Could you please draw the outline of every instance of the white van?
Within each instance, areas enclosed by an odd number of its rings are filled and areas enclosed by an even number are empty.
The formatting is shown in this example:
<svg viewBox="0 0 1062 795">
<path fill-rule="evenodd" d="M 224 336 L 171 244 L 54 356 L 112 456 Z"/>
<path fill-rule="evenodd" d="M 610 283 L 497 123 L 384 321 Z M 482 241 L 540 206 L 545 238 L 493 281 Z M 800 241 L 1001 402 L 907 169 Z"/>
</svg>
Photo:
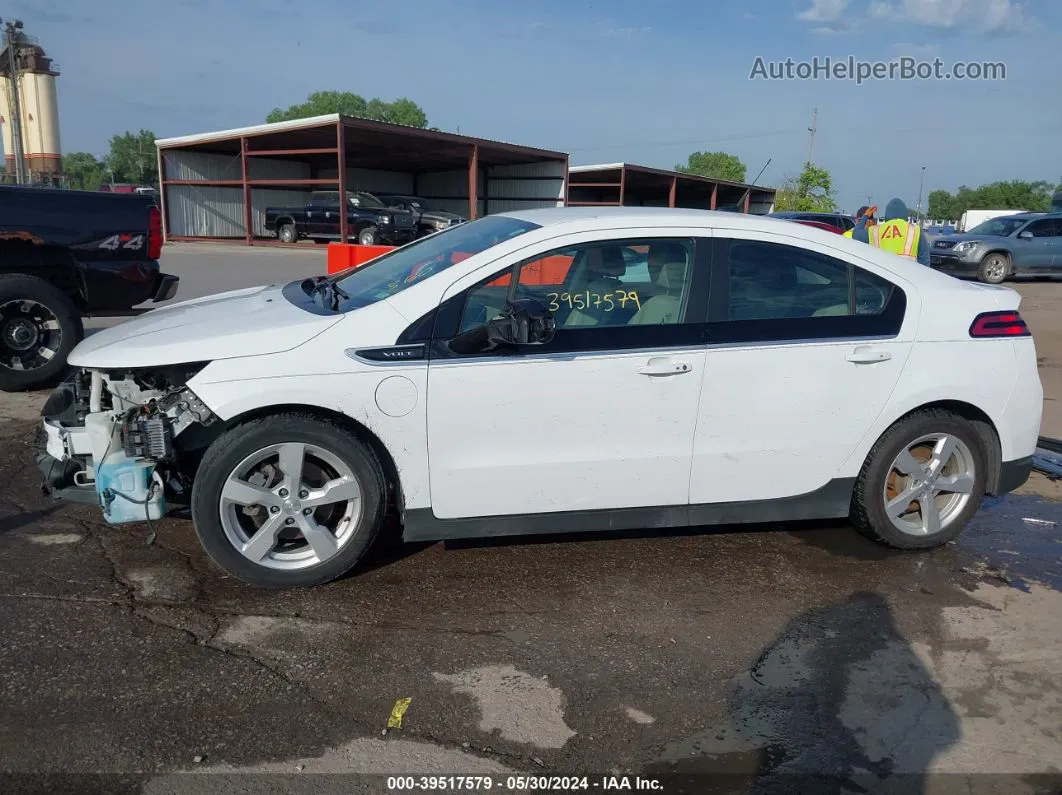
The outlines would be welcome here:
<svg viewBox="0 0 1062 795">
<path fill-rule="evenodd" d="M 1028 212 L 1026 209 L 989 209 L 985 210 L 969 210 L 963 213 L 959 222 L 958 232 L 965 232 L 982 223 L 997 217 Z"/>
</svg>

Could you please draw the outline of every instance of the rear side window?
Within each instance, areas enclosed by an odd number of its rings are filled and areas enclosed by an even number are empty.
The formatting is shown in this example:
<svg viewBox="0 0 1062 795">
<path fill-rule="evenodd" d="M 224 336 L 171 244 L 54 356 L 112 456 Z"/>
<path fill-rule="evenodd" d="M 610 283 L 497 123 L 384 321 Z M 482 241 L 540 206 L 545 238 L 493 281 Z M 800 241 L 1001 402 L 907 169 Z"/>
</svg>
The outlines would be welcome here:
<svg viewBox="0 0 1062 795">
<path fill-rule="evenodd" d="M 906 301 L 902 290 L 886 279 L 836 258 L 796 246 L 756 240 L 717 240 L 716 245 L 726 250 L 717 253 L 719 265 L 713 273 L 710 319 L 728 340 L 810 339 L 869 334 L 876 336 L 897 334 L 902 323 Z"/>
</svg>

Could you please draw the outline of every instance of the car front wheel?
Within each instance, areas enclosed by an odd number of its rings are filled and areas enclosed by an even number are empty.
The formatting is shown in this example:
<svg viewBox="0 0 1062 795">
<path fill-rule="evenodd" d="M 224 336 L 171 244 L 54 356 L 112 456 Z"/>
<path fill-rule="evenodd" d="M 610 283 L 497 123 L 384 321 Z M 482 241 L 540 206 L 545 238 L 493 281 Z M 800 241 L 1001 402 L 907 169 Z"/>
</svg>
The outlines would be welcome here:
<svg viewBox="0 0 1062 795">
<path fill-rule="evenodd" d="M 990 284 L 1000 284 L 1006 279 L 1009 269 L 1009 264 L 1008 259 L 1004 254 L 994 253 L 986 256 L 981 263 L 978 272 L 978 279 L 983 282 Z"/>
<path fill-rule="evenodd" d="M 958 536 L 978 509 L 986 489 L 986 456 L 984 440 L 974 424 L 944 410 L 925 410 L 910 415 L 888 430 L 871 451 L 857 480 L 850 517 L 857 530 L 876 541 L 898 549 L 925 549 L 942 545 Z"/>
<path fill-rule="evenodd" d="M 380 530 L 386 507 L 386 481 L 378 459 L 371 448 L 339 424 L 308 415 L 284 414 L 253 420 L 230 429 L 215 440 L 201 462 L 193 487 L 192 514 L 199 541 L 213 561 L 235 578 L 265 588 L 305 587 L 325 583 L 346 573 L 358 563 Z"/>
</svg>

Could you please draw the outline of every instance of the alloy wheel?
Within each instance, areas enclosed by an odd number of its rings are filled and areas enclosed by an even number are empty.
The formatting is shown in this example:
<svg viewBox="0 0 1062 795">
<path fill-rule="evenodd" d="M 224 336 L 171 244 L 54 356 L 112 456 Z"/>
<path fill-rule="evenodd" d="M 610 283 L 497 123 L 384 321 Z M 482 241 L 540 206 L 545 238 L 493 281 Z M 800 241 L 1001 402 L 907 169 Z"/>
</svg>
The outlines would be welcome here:
<svg viewBox="0 0 1062 795">
<path fill-rule="evenodd" d="M 16 299 L 0 304 L 0 365 L 13 370 L 24 371 L 37 369 L 46 365 L 57 355 L 62 343 L 61 325 L 55 314 L 45 305 L 29 299 Z"/>
<path fill-rule="evenodd" d="M 329 451 L 315 445 L 298 442 L 286 442 L 261 449 L 247 457 L 230 472 L 221 491 L 219 508 L 222 527 L 228 540 L 237 551 L 257 565 L 273 569 L 292 571 L 318 565 L 330 559 L 355 537 L 362 522 L 363 506 L 361 486 L 351 467 Z"/>
<path fill-rule="evenodd" d="M 941 433 L 923 436 L 906 445 L 894 459 L 887 475 L 882 496 L 886 513 L 895 528 L 908 535 L 921 536 L 934 535 L 947 529 L 965 509 L 973 493 L 976 473 L 975 457 L 969 447 L 955 435 Z"/>
</svg>

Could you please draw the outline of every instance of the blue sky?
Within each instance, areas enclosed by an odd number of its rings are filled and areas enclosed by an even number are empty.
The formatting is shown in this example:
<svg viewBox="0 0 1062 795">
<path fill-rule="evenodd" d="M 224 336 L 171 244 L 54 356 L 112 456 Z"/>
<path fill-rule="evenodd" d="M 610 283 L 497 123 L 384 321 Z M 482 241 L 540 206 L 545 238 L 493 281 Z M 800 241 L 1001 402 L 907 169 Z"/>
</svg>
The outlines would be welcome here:
<svg viewBox="0 0 1062 795">
<path fill-rule="evenodd" d="M 272 108 L 300 102 L 314 89 L 336 89 L 389 99 L 405 95 L 424 107 L 431 124 L 443 129 L 571 152 L 573 164 L 621 161 L 671 168 L 694 149 L 724 149 L 744 159 L 751 179 L 771 157 L 760 184 L 775 184 L 798 171 L 807 156 L 812 109 L 819 109 L 814 161 L 832 171 L 840 205 L 851 211 L 870 194 L 879 205 L 896 195 L 915 205 L 921 166 L 927 166 L 925 193 L 1007 178 L 1062 180 L 1062 4 L 1055 0 L 697 0 L 526 0 L 520 4 L 495 0 L 404 0 L 400 3 L 329 0 L 295 4 L 277 0 L 15 0 L 4 11 L 21 19 L 63 71 L 58 83 L 63 151 L 105 152 L 110 134 L 147 127 L 163 137 L 260 123 Z M 1006 81 L 750 81 L 753 62 L 849 57 L 882 62 L 905 55 L 945 61 L 1000 61 L 1007 65 Z"/>
</svg>

